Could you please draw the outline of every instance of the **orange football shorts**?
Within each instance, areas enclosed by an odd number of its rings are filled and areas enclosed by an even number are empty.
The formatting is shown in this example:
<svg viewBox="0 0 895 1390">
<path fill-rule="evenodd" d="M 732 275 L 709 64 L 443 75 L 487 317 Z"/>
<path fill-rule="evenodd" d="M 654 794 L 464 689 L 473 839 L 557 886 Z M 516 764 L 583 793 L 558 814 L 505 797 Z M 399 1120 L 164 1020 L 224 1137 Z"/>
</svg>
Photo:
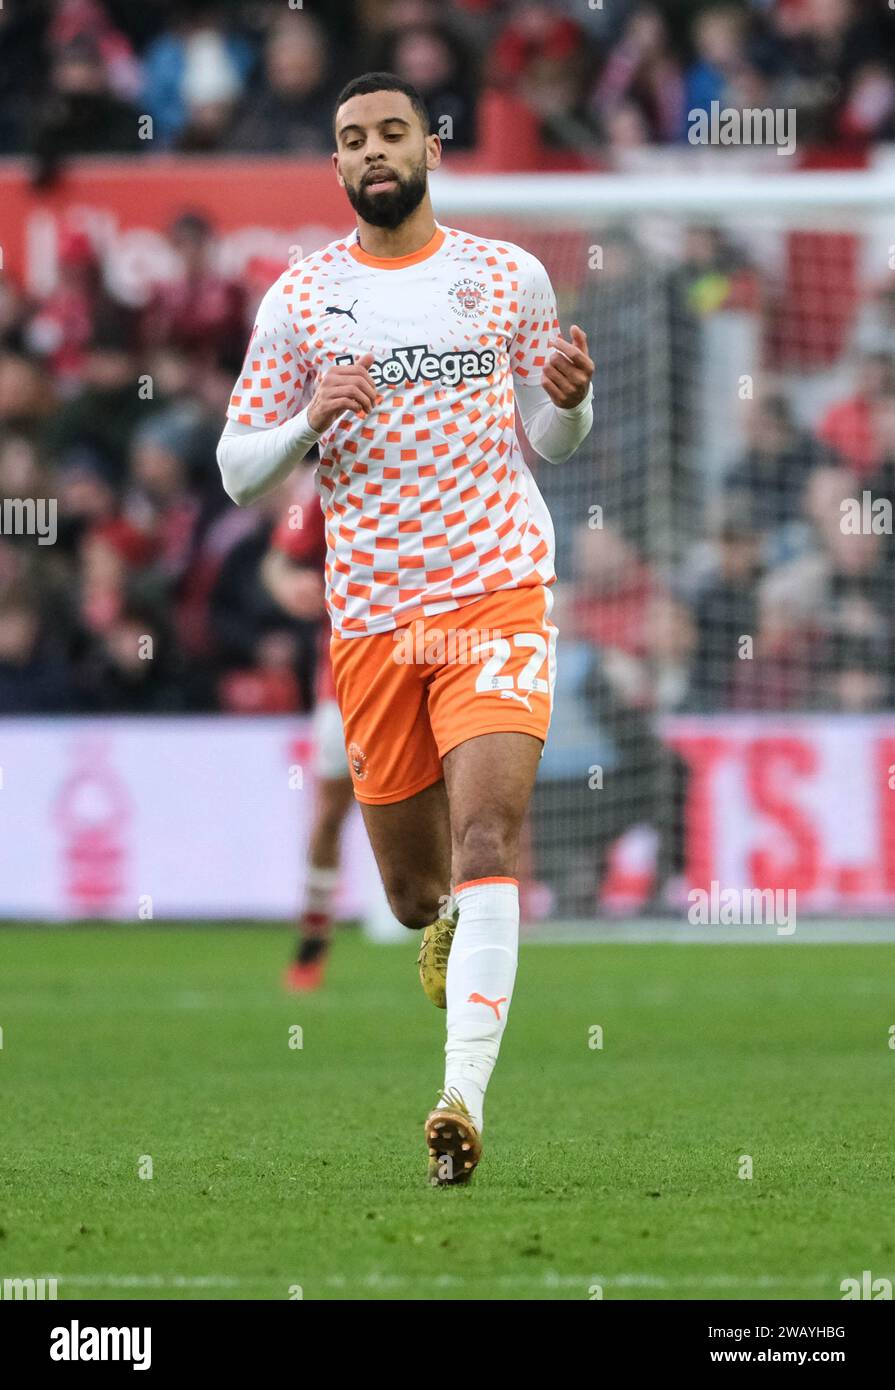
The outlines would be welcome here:
<svg viewBox="0 0 895 1390">
<path fill-rule="evenodd" d="M 357 800 L 371 805 L 401 801 L 442 779 L 443 756 L 462 742 L 487 733 L 521 731 L 545 742 L 551 716 L 555 678 L 557 629 L 550 619 L 553 595 L 546 585 L 496 590 L 447 613 L 414 621 L 387 633 L 346 638 L 333 634 L 330 646 L 336 694 L 343 721 L 346 749 Z"/>
</svg>

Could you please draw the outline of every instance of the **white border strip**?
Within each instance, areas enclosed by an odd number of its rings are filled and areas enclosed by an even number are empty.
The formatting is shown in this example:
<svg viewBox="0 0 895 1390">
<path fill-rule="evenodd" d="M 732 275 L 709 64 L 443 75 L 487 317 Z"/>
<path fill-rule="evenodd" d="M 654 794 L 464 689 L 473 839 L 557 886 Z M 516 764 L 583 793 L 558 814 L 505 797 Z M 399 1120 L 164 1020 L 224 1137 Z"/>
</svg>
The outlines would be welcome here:
<svg viewBox="0 0 895 1390">
<path fill-rule="evenodd" d="M 483 215 L 504 214 L 564 221 L 571 217 L 590 219 L 619 214 L 686 212 L 709 215 L 752 211 L 760 214 L 810 210 L 817 213 L 836 211 L 883 213 L 895 207 L 895 179 L 887 169 L 744 175 L 723 174 L 708 166 L 683 174 L 680 170 L 667 174 L 605 174 L 601 173 L 453 175 L 441 169 L 432 175 L 432 192 L 440 217 L 458 212 Z"/>
</svg>

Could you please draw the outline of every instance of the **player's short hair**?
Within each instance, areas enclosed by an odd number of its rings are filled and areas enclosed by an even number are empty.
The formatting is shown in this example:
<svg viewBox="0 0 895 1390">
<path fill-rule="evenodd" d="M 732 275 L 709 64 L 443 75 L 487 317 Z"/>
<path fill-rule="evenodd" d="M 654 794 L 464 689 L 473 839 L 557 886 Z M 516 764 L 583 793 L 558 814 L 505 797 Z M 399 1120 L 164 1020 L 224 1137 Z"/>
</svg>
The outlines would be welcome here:
<svg viewBox="0 0 895 1390">
<path fill-rule="evenodd" d="M 335 126 L 336 115 L 341 105 L 356 95 L 364 95 L 380 91 L 399 91 L 407 96 L 422 125 L 424 135 L 430 135 L 430 117 L 424 99 L 416 87 L 395 74 L 389 72 L 379 71 L 366 73 L 349 81 L 338 95 L 333 112 L 333 133 L 337 134 Z"/>
</svg>

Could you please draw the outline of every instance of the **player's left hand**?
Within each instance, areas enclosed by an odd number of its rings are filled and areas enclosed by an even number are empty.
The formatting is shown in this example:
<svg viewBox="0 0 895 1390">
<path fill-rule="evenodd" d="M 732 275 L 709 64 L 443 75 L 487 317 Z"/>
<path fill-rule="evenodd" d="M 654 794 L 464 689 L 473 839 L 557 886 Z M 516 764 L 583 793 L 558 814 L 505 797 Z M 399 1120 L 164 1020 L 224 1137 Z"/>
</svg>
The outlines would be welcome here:
<svg viewBox="0 0 895 1390">
<path fill-rule="evenodd" d="M 564 409 L 573 408 L 581 403 L 587 394 L 595 365 L 588 353 L 586 333 L 577 325 L 571 325 L 571 342 L 559 336 L 551 340 L 550 347 L 555 349 L 543 370 L 542 385 L 555 405 Z"/>
</svg>

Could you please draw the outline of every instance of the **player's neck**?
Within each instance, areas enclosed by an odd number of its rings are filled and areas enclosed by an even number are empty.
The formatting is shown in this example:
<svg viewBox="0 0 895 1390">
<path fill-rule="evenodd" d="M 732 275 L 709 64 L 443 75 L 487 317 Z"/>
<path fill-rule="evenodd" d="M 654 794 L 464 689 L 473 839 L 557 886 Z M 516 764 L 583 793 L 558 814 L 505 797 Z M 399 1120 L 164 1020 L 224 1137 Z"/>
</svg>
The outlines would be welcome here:
<svg viewBox="0 0 895 1390">
<path fill-rule="evenodd" d="M 412 255 L 424 248 L 435 234 L 436 225 L 430 202 L 427 196 L 415 211 L 397 228 L 392 229 L 375 226 L 358 217 L 357 222 L 360 248 L 370 256 L 388 259 L 396 259 Z"/>
</svg>

